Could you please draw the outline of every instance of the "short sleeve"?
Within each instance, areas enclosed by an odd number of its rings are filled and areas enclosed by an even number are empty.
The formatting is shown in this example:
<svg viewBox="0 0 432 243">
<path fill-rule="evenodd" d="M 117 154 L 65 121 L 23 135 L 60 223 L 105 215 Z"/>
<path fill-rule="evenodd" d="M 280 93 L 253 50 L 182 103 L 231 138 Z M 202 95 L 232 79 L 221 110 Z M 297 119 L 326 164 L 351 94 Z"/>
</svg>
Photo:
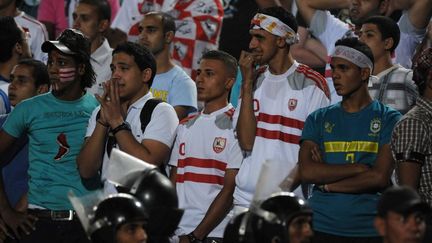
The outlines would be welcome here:
<svg viewBox="0 0 432 243">
<path fill-rule="evenodd" d="M 388 111 L 387 111 L 383 120 L 384 122 L 382 130 L 380 134 L 380 139 L 379 144 L 380 148 L 381 146 L 386 144 L 390 144 L 392 132 L 396 124 L 400 119 L 402 115 L 401 114 L 401 113 L 393 109 L 389 108 L 388 107 Z"/>
<path fill-rule="evenodd" d="M 170 99 L 170 104 L 175 107 L 176 106 L 186 106 L 195 108 L 196 111 L 197 107 L 197 91 L 195 83 L 187 74 L 183 73 L 182 77 L 179 79 L 174 81 L 173 83 L 172 92 L 169 93 Z"/>
<path fill-rule="evenodd" d="M 320 131 L 321 121 L 319 118 L 321 115 L 321 110 L 317 110 L 309 115 L 306 120 L 305 123 L 304 127 L 302 131 L 302 134 L 300 143 L 305 140 L 310 140 L 318 144 L 319 144 L 319 140 L 321 132 Z"/>
<path fill-rule="evenodd" d="M 100 110 L 100 106 L 99 106 L 93 110 L 92 114 L 89 119 L 86 131 L 86 135 L 85 136 L 86 138 L 91 136 L 93 133 L 95 129 L 97 120 L 96 117 Z"/>
<path fill-rule="evenodd" d="M 239 169 L 243 160 L 243 154 L 239 145 L 238 140 L 233 137 L 234 141 L 232 144 L 232 146 L 230 148 L 228 160 L 227 169 Z"/>
<path fill-rule="evenodd" d="M 16 138 L 18 138 L 28 129 L 29 125 L 27 119 L 29 118 L 25 115 L 31 113 L 27 112 L 28 102 L 22 102 L 15 107 L 9 115 L 3 126 L 3 130 L 10 135 Z"/>
<path fill-rule="evenodd" d="M 179 123 L 179 121 L 175 112 L 174 108 L 170 105 L 166 103 L 162 103 L 157 105 L 152 114 L 151 119 L 145 130 L 144 135 L 144 139 L 150 139 L 158 141 L 166 145 L 171 148 L 175 138 L 176 132 L 177 127 Z"/>
</svg>

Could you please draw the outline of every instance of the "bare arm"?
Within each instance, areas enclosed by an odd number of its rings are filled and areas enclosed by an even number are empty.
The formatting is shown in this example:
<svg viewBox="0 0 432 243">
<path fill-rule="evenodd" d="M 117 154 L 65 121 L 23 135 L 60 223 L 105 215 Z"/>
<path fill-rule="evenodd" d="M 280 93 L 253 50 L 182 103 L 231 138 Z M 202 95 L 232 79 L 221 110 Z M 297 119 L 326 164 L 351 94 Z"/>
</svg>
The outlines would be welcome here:
<svg viewBox="0 0 432 243">
<path fill-rule="evenodd" d="M 297 6 L 300 13 L 304 19 L 308 26 L 309 26 L 314 15 L 316 10 L 340 9 L 348 8 L 350 5 L 350 0 L 296 0 Z"/>
<path fill-rule="evenodd" d="M 241 104 L 239 116 L 236 128 L 240 147 L 246 151 L 251 151 L 253 147 L 256 133 L 257 121 L 254 113 L 253 94 L 253 85 L 255 81 L 256 77 L 253 68 L 254 60 L 252 54 L 242 51 L 240 56 L 239 63 L 241 69 L 243 80 L 241 90 Z"/>
<path fill-rule="evenodd" d="M 367 166 L 362 164 L 353 164 L 333 165 L 327 164 L 324 162 L 318 162 L 313 159 L 313 151 L 319 151 L 318 145 L 312 141 L 306 140 L 301 143 L 299 154 L 299 166 L 300 176 L 303 183 L 325 184 L 335 182 L 347 178 L 355 176 L 367 170 Z"/>
<path fill-rule="evenodd" d="M 429 22 L 432 15 L 432 0 L 389 0 L 389 5 L 387 15 L 389 15 L 395 10 L 408 10 L 408 15 L 410 20 L 414 27 L 418 29 L 422 29 L 426 28 Z"/>
<path fill-rule="evenodd" d="M 371 169 L 363 173 L 357 175 L 353 177 L 342 180 L 328 185 L 328 190 L 332 192 L 353 193 L 360 193 L 380 190 L 384 188 L 389 185 L 390 179 L 394 166 L 394 161 L 391 154 L 390 145 L 387 144 L 382 146 L 379 150 L 375 164 Z"/>
<path fill-rule="evenodd" d="M 294 59 L 301 63 L 305 64 L 311 67 L 324 67 L 326 64 L 326 54 L 327 56 L 326 50 L 322 44 L 317 40 L 310 37 L 307 29 L 303 27 L 299 26 L 298 33 L 300 38 L 300 42 L 291 46 L 290 51 Z"/>
<path fill-rule="evenodd" d="M 80 152 L 77 157 L 77 163 L 79 172 L 81 177 L 86 178 L 91 178 L 95 176 L 101 167 L 103 160 L 105 145 L 107 134 L 108 129 L 98 122 L 92 135 L 86 139 L 82 147 Z"/>
<path fill-rule="evenodd" d="M 224 184 L 222 189 L 216 197 L 210 206 L 203 220 L 199 224 L 193 232 L 197 238 L 202 239 L 212 231 L 226 216 L 232 206 L 233 198 L 233 194 L 235 187 L 235 178 L 237 174 L 238 170 L 236 169 L 227 169 L 225 173 L 224 180 Z"/>
<path fill-rule="evenodd" d="M 398 178 L 399 185 L 400 184 L 409 186 L 416 190 L 418 190 L 420 181 L 421 171 L 421 164 L 411 161 L 403 161 L 398 163 L 398 166 L 396 171 Z"/>
</svg>

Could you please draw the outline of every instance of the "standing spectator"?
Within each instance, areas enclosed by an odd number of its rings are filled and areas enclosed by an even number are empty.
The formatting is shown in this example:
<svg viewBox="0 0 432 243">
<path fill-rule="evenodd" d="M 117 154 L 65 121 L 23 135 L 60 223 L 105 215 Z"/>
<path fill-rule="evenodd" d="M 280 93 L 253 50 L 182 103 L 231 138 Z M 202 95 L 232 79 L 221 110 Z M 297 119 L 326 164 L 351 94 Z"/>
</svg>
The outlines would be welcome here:
<svg viewBox="0 0 432 243">
<path fill-rule="evenodd" d="M 9 86 L 9 100 L 12 107 L 16 106 L 22 101 L 31 97 L 48 92 L 50 86 L 49 81 L 49 77 L 46 65 L 39 61 L 31 59 L 24 59 L 19 61 L 17 65 L 13 68 L 10 76 L 11 78 L 11 82 Z M 12 207 L 16 207 L 18 202 L 27 201 L 22 199 L 28 190 L 28 180 L 27 175 L 29 154 L 28 156 L 28 138 L 26 134 L 18 139 L 13 146 L 13 148 L 4 158 L 3 156 L 4 163 L 11 163 L 3 167 L 2 171 L 4 187 L 9 203 Z M 7 115 L 0 116 L 0 128 L 8 117 Z M 18 207 L 22 208 L 22 202 Z M 4 160 L 5 157 L 10 159 Z"/>
<path fill-rule="evenodd" d="M 28 42 L 28 37 L 25 31 L 20 27 L 16 23 L 12 17 L 0 17 L 0 42 L 2 46 L 0 49 L 0 102 L 4 105 L 0 106 L 0 114 L 5 114 L 11 112 L 11 106 L 7 95 L 8 93 L 8 88 L 10 81 L 10 74 L 13 68 L 18 62 L 21 59 L 27 58 L 31 57 L 31 54 Z"/>
<path fill-rule="evenodd" d="M 368 88 L 371 97 L 395 109 L 404 114 L 413 107 L 418 94 L 417 89 L 412 78 L 412 70 L 404 68 L 401 65 L 392 63 L 392 55 L 399 43 L 399 39 L 400 35 L 399 26 L 390 18 L 382 16 L 373 16 L 366 19 L 363 23 L 359 33 L 360 40 L 370 47 L 374 56 L 374 68 L 372 74 L 378 77 L 378 79 L 371 79 L 372 84 Z"/>
<path fill-rule="evenodd" d="M 91 43 L 91 63 L 94 70 L 97 70 L 96 75 L 96 83 L 88 90 L 90 93 L 102 95 L 103 91 L 103 82 L 104 82 L 110 79 L 111 75 L 110 65 L 112 60 L 112 49 L 109 44 L 107 39 L 104 37 L 104 33 L 109 29 L 111 16 L 110 5 L 106 0 L 79 0 L 72 15 L 73 17 L 73 28 L 77 29 L 83 32 L 84 35 L 90 39 Z"/>
<path fill-rule="evenodd" d="M 76 195 L 83 195 L 88 193 L 92 186 L 91 181 L 83 181 L 79 176 L 75 160 L 81 146 L 85 132 L 85 127 L 92 111 L 97 107 L 97 101 L 93 95 L 86 93 L 85 89 L 93 84 L 95 75 L 90 63 L 90 41 L 79 32 L 75 30 L 67 29 L 60 36 L 57 41 L 47 41 L 42 46 L 42 51 L 49 53 L 48 70 L 52 88 L 51 92 L 22 101 L 10 114 L 0 133 L 0 159 L 8 151 L 16 140 L 25 133 L 29 139 L 29 175 L 28 208 L 26 213 L 19 213 L 10 206 L 2 190 L 0 195 L 0 210 L 1 216 L 14 236 L 18 238 L 20 242 L 87 242 L 86 236 L 75 216 L 66 194 L 71 190 Z"/>
<path fill-rule="evenodd" d="M 394 10 L 404 10 L 398 24 L 400 28 L 400 41 L 395 51 L 396 58 L 395 62 L 406 68 L 411 68 L 411 59 L 414 54 L 416 48 L 422 40 L 426 32 L 426 27 L 432 15 L 431 7 L 432 5 L 432 0 L 342 0 L 338 1 L 330 0 L 297 0 L 298 9 L 313 35 L 319 39 L 326 48 L 328 54 L 333 53 L 336 40 L 345 37 L 353 36 L 356 31 L 360 30 L 362 24 L 365 19 L 371 16 L 388 14 Z M 350 18 L 354 25 L 353 26 L 341 21 L 330 13 L 327 9 L 349 9 Z M 331 70 L 328 62 L 326 69 L 326 77 L 330 85 L 330 89 L 332 94 L 332 103 L 340 101 L 342 97 L 337 95 L 332 83 L 331 76 Z"/>
<path fill-rule="evenodd" d="M 50 38 L 48 39 L 53 40 L 65 29 L 73 26 L 73 19 L 72 15 L 75 8 L 75 4 L 80 0 L 41 0 L 39 6 L 38 11 L 38 15 L 37 19 L 45 25 Z M 108 0 L 111 8 L 111 16 L 113 19 L 116 15 L 120 7 L 119 0 Z"/>
<path fill-rule="evenodd" d="M 184 72 L 182 68 L 174 63 L 171 54 L 170 50 L 176 30 L 174 19 L 168 14 L 160 12 L 151 12 L 144 15 L 143 19 L 139 25 L 139 44 L 148 48 L 155 56 L 157 67 L 156 75 L 150 90 L 155 97 L 167 102 L 174 107 L 180 121 L 190 113 L 197 110 L 197 94 L 195 82 Z"/>
<path fill-rule="evenodd" d="M 419 90 L 420 96 L 417 100 L 414 108 L 407 113 L 396 126 L 393 132 L 392 139 L 392 150 L 393 156 L 396 162 L 396 167 L 397 183 L 409 186 L 415 189 L 420 195 L 422 199 L 432 206 L 432 125 L 432 47 L 422 52 L 414 64 L 414 80 Z M 432 220 L 429 218 L 427 222 L 428 226 L 426 237 L 430 242 L 432 235 Z"/>
<path fill-rule="evenodd" d="M 197 115 L 191 116 L 184 120 L 178 128 L 176 141 L 168 164 L 172 166 L 171 175 L 172 180 L 176 185 L 177 193 L 179 197 L 179 207 L 186 210 L 175 234 L 182 243 L 198 241 L 222 243 L 223 237 L 223 230 L 231 218 L 228 214 L 232 208 L 233 194 L 235 186 L 235 178 L 243 158 L 242 153 L 235 135 L 232 120 L 234 109 L 228 102 L 229 92 L 235 80 L 237 69 L 237 62 L 235 58 L 223 51 L 209 51 L 203 55 L 197 73 L 196 81 L 198 90 L 198 99 L 204 103 L 204 109 Z"/>
<path fill-rule="evenodd" d="M 102 179 L 105 180 L 105 172 L 108 165 L 111 150 L 115 147 L 135 157 L 152 164 L 159 165 L 164 165 L 168 158 L 175 136 L 178 119 L 172 106 L 166 103 L 156 103 L 149 91 L 156 73 L 156 61 L 149 50 L 135 43 L 128 42 L 118 46 L 113 52 L 113 57 L 111 66 L 112 74 L 112 79 L 104 85 L 104 95 L 96 96 L 101 104 L 93 113 L 88 125 L 84 144 L 77 159 L 78 167 L 80 174 L 83 178 L 92 178 L 101 171 Z M 153 111 L 144 115 L 150 120 L 143 131 L 141 116 L 141 112 L 146 112 L 153 105 Z"/>
<path fill-rule="evenodd" d="M 281 169 L 273 176 L 274 180 L 283 180 L 297 164 L 300 136 L 307 116 L 318 108 L 327 106 L 329 102 L 328 88 L 325 79 L 315 71 L 305 65 L 297 63 L 290 55 L 290 45 L 296 42 L 296 35 L 297 25 L 294 16 L 286 11 L 281 7 L 270 7 L 262 10 L 256 14 L 252 20 L 252 25 L 250 31 L 252 37 L 249 47 L 251 52 L 243 51 L 239 62 L 243 78 L 240 107 L 236 109 L 235 117 L 238 117 L 237 128 L 239 143 L 242 149 L 250 153 L 242 164 L 236 179 L 236 187 L 234 195 L 234 205 L 248 208 L 254 194 L 260 169 L 265 160 L 273 160 L 277 162 Z M 269 65 L 264 73 L 258 73 L 262 68 L 256 70 L 256 65 Z M 301 190 L 297 191 L 298 196 L 302 196 Z"/>
<path fill-rule="evenodd" d="M 18 9 L 18 6 L 21 4 L 22 0 L 13 0 L 11 1 L 7 1 L 7 3 L 0 6 L 0 16 L 9 16 L 14 17 L 17 24 L 23 28 L 25 32 L 29 33 L 29 42 L 30 48 L 34 58 L 41 61 L 46 62 L 47 60 L 47 54 L 41 51 L 41 45 L 48 39 L 48 35 L 45 26 L 41 23 L 32 17 L 28 15 L 24 12 Z"/>
<path fill-rule="evenodd" d="M 373 54 L 369 47 L 355 38 L 337 40 L 331 63 L 333 79 L 337 93 L 343 97 L 342 102 L 318 110 L 310 115 L 306 121 L 301 138 L 301 146 L 299 154 L 299 168 L 302 182 L 315 184 L 309 202 L 314 214 L 313 222 L 315 235 L 314 242 L 381 242 L 373 226 L 373 222 L 380 190 L 389 185 L 394 162 L 391 156 L 390 145 L 390 137 L 394 126 L 401 116 L 399 112 L 371 98 L 368 92 L 367 86 L 373 67 Z"/>
<path fill-rule="evenodd" d="M 378 202 L 377 209 L 378 212 L 375 218 L 375 226 L 380 235 L 383 243 L 421 243 L 425 233 L 425 215 L 429 214 L 431 210 L 428 204 L 421 200 L 420 196 L 411 188 L 401 186 L 403 187 L 393 187 L 386 190 L 382 195 Z"/>
<path fill-rule="evenodd" d="M 127 34 L 129 41 L 137 41 L 139 34 L 139 23 L 145 13 L 152 11 L 160 11 L 165 12 L 174 17 L 177 28 L 176 34 L 173 40 L 172 56 L 176 63 L 180 66 L 194 79 L 195 75 L 195 71 L 198 67 L 198 62 L 203 53 L 209 50 L 217 49 L 222 22 L 223 12 L 222 1 L 218 0 L 194 0 L 188 1 L 176 0 L 172 1 L 168 0 L 128 0 L 127 4 L 123 4 L 112 24 L 112 28 L 116 28 Z"/>
</svg>

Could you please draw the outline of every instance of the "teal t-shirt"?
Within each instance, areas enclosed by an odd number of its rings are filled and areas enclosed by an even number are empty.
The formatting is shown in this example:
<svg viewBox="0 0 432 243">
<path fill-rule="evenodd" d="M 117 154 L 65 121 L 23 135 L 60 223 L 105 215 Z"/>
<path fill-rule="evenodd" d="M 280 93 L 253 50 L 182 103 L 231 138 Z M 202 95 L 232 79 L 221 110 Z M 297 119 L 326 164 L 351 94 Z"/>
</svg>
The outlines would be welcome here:
<svg viewBox="0 0 432 243">
<path fill-rule="evenodd" d="M 344 111 L 340 102 L 331 106 L 314 111 L 307 119 L 302 134 L 302 140 L 311 140 L 318 144 L 323 154 L 323 159 L 326 163 L 333 164 L 360 163 L 374 166 L 379 149 L 382 145 L 389 144 L 393 128 L 401 116 L 399 112 L 377 101 L 373 102 L 359 112 L 349 113 Z M 378 236 L 373 224 L 376 213 L 376 207 L 380 192 L 354 194 L 342 193 L 326 193 L 314 188 L 309 203 L 313 210 L 314 215 L 313 220 L 314 230 L 330 234 L 349 237 L 369 237 Z"/>
<path fill-rule="evenodd" d="M 10 114 L 3 127 L 4 131 L 14 137 L 18 138 L 22 133 L 27 133 L 29 138 L 29 191 L 28 195 L 29 203 L 53 210 L 62 210 L 73 209 L 67 197 L 67 193 L 71 190 L 77 195 L 83 195 L 89 192 L 84 186 L 77 169 L 76 158 L 84 141 L 87 124 L 93 110 L 98 106 L 98 102 L 93 95 L 87 94 L 75 101 L 64 101 L 56 98 L 50 93 L 48 93 L 31 98 L 20 103 L 15 108 Z"/>
</svg>

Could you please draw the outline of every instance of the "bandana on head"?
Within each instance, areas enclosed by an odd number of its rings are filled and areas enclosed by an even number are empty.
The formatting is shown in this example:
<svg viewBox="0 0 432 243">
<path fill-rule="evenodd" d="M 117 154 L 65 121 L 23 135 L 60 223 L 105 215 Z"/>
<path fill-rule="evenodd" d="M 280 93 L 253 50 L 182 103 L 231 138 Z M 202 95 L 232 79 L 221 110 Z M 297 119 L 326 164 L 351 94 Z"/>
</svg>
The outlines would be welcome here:
<svg viewBox="0 0 432 243">
<path fill-rule="evenodd" d="M 60 68 L 59 71 L 59 77 L 61 82 L 70 82 L 74 80 L 75 80 L 75 68 Z"/>
<path fill-rule="evenodd" d="M 259 29 L 261 28 L 265 30 L 274 35 L 282 37 L 286 39 L 286 43 L 289 45 L 295 44 L 299 41 L 299 37 L 297 33 L 287 25 L 278 19 L 274 17 L 267 15 L 259 13 L 257 13 L 251 21 L 252 26 L 253 25 L 252 29 Z"/>
<path fill-rule="evenodd" d="M 351 62 L 361 68 L 369 68 L 371 73 L 372 72 L 373 66 L 371 59 L 361 52 L 353 48 L 339 45 L 338 47 L 337 45 L 331 57 L 337 57 L 342 58 Z"/>
</svg>

